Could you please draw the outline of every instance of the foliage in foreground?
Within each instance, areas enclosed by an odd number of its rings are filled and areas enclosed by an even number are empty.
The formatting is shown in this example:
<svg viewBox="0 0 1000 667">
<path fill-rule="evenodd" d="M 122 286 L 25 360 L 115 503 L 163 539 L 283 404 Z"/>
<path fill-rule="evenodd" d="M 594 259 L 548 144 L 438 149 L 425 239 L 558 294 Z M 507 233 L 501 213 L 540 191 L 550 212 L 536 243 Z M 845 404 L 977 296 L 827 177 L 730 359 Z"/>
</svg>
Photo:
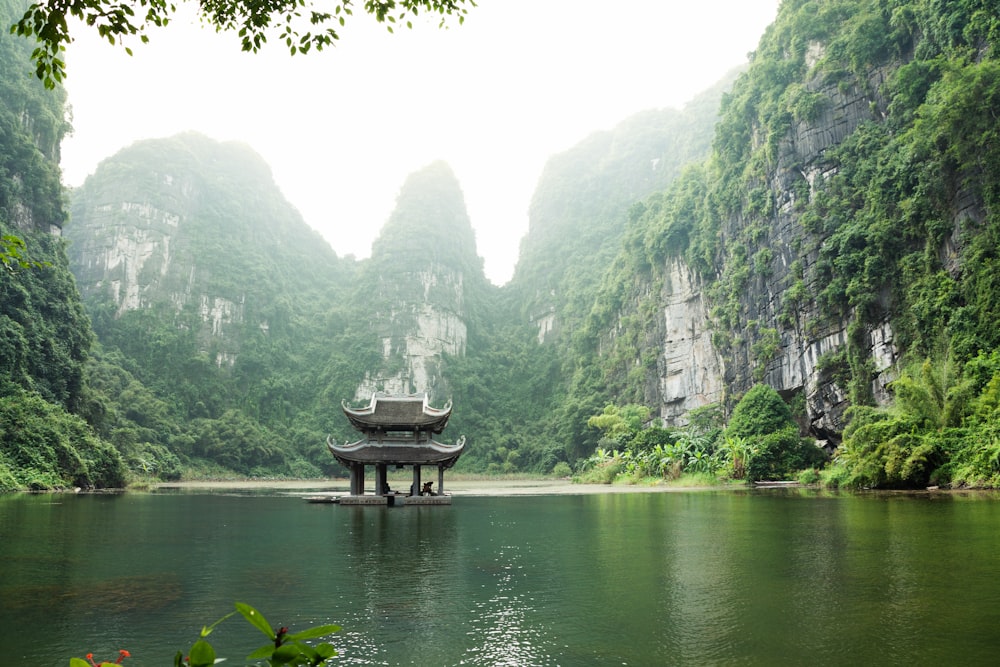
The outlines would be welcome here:
<svg viewBox="0 0 1000 667">
<path fill-rule="evenodd" d="M 147 27 L 165 27 L 173 19 L 177 4 L 164 0 L 74 0 L 70 2 L 40 2 L 31 5 L 10 31 L 18 35 L 37 38 L 39 45 L 31 56 L 36 64 L 36 75 L 51 89 L 66 76 L 65 63 L 62 59 L 66 45 L 73 41 L 68 25 L 69 18 L 75 18 L 113 45 L 124 44 L 128 38 L 138 36 L 141 42 L 148 42 Z M 339 32 L 353 12 L 350 0 L 317 6 L 305 0 L 281 0 L 263 3 L 244 0 L 204 0 L 198 4 L 200 18 L 220 31 L 237 31 L 244 51 L 256 52 L 266 43 L 269 34 L 284 43 L 292 55 L 331 46 L 340 38 Z M 390 33 L 397 24 L 412 28 L 412 21 L 422 12 L 440 14 L 442 27 L 447 17 L 456 16 L 459 23 L 463 22 L 469 6 L 476 6 L 472 0 L 400 0 L 385 2 L 364 2 L 364 11 L 388 27 Z"/>
<path fill-rule="evenodd" d="M 247 604 L 236 602 L 236 609 L 214 623 L 202 628 L 199 638 L 185 654 L 179 651 L 172 662 L 175 667 L 208 667 L 226 659 L 216 657 L 216 651 L 206 639 L 219 624 L 238 613 L 270 641 L 246 657 L 247 661 L 262 661 L 271 666 L 282 665 L 315 667 L 325 664 L 339 654 L 330 643 L 321 643 L 316 646 L 307 645 L 306 640 L 321 638 L 340 631 L 340 626 L 329 624 L 316 626 L 292 634 L 287 627 L 273 628 L 259 611 Z M 125 657 L 129 657 L 129 652 L 123 649 L 115 663 L 106 662 L 94 663 L 92 654 L 87 654 L 87 660 L 71 657 L 68 667 L 91 667 L 95 665 L 120 664 Z"/>
</svg>

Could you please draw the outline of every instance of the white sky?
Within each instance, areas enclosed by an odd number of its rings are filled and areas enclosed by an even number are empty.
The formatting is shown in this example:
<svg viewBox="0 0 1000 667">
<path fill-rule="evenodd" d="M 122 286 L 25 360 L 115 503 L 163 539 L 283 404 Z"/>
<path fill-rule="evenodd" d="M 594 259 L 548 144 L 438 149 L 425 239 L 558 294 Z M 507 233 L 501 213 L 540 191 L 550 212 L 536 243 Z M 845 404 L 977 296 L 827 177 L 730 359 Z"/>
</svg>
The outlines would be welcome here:
<svg viewBox="0 0 1000 667">
<path fill-rule="evenodd" d="M 149 44 L 133 43 L 134 57 L 79 28 L 67 55 L 67 87 L 75 132 L 62 143 L 62 166 L 66 185 L 77 186 L 96 168 L 98 162 L 137 140 L 196 130 L 218 140 L 240 140 L 252 146 L 270 165 L 279 188 L 312 227 L 322 233 L 338 254 L 367 257 L 407 175 L 440 158 L 448 162 L 460 180 L 488 278 L 500 285 L 512 276 L 520 241 L 528 229 L 527 210 L 546 159 L 573 146 L 594 131 L 610 129 L 638 110 L 681 106 L 745 60 L 777 13 L 778 0 L 480 0 L 462 25 L 439 31 L 432 19 L 390 34 L 363 13 L 360 1 L 334 49 L 292 57 L 275 37 L 259 54 L 242 53 L 236 35 L 219 34 L 181 17 L 165 29 L 151 29 Z"/>
</svg>

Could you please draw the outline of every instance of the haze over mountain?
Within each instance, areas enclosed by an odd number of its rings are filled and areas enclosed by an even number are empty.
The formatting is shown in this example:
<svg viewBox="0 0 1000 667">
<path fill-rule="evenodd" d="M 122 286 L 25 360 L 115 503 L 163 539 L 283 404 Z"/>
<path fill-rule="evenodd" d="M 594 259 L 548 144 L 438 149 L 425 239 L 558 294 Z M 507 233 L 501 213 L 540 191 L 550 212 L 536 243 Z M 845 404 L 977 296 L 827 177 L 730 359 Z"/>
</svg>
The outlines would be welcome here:
<svg viewBox="0 0 1000 667">
<path fill-rule="evenodd" d="M 410 28 L 389 33 L 358 10 L 342 31 L 337 48 L 290 57 L 281 40 L 271 40 L 259 54 L 240 53 L 238 40 L 199 24 L 185 3 L 167 28 L 150 31 L 148 44 L 134 44 L 131 58 L 81 26 L 66 54 L 75 131 L 63 141 L 64 182 L 78 187 L 101 160 L 136 141 L 194 130 L 216 139 L 245 141 L 271 165 L 279 188 L 340 255 L 367 257 L 407 175 L 439 159 L 447 162 L 461 185 L 489 280 L 501 285 L 510 279 L 527 225 L 531 197 L 546 161 L 596 130 L 609 130 L 627 116 L 650 108 L 679 108 L 745 60 L 777 10 L 778 0 L 702 0 L 697 3 L 621 0 L 612 7 L 595 0 L 507 0 L 479 3 L 462 24 L 438 30 L 438 16 L 422 14 Z"/>
</svg>

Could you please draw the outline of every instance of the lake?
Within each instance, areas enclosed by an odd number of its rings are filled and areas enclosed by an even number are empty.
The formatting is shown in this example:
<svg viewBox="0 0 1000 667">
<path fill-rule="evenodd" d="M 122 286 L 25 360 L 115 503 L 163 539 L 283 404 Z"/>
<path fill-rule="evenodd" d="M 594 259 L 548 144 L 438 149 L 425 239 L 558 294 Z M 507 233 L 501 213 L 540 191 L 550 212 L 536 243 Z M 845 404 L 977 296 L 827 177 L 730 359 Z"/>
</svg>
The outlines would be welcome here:
<svg viewBox="0 0 1000 667">
<path fill-rule="evenodd" d="M 354 665 L 886 665 L 995 664 L 1000 650 L 1000 496 L 993 494 L 847 494 L 785 489 L 507 497 L 455 497 L 452 506 L 384 508 L 309 504 L 292 495 L 190 492 L 129 493 L 122 495 L 0 495 L 0 651 L 5 665 L 66 666 L 70 657 L 117 658 L 119 648 L 131 651 L 127 667 L 170 665 L 177 650 L 187 651 L 201 628 L 231 611 L 234 600 L 253 604 L 274 624 L 296 628 L 334 622 L 344 629 L 329 639 L 342 654 L 333 664 Z M 209 639 L 232 666 L 266 641 L 239 616 L 220 625 Z"/>
</svg>

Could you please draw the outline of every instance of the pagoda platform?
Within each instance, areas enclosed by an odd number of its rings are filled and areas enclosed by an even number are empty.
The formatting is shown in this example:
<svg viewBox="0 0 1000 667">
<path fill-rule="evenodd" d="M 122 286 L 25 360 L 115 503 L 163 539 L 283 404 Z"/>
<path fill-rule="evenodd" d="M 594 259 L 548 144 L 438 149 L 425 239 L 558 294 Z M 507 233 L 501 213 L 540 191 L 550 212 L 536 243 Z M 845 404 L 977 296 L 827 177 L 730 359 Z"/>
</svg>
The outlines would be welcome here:
<svg viewBox="0 0 1000 667">
<path fill-rule="evenodd" d="M 380 506 L 389 506 L 398 507 L 403 506 L 452 505 L 452 495 L 420 496 L 389 495 L 345 495 L 337 497 L 329 497 L 321 498 L 313 496 L 306 498 L 310 503 L 325 502 L 343 505 Z"/>
</svg>

